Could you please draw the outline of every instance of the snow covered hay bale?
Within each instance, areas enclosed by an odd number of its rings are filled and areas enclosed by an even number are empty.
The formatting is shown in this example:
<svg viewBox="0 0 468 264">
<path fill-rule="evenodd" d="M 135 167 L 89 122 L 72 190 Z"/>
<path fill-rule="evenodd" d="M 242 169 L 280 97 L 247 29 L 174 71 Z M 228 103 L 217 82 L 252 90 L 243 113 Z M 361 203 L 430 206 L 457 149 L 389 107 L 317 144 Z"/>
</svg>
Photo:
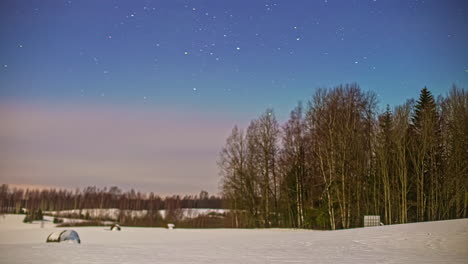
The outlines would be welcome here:
<svg viewBox="0 0 468 264">
<path fill-rule="evenodd" d="M 81 241 L 77 232 L 73 230 L 62 230 L 64 231 L 59 231 L 51 233 L 48 237 L 46 241 L 47 243 L 54 242 L 58 243 L 59 242 L 69 242 L 81 244 Z"/>
<path fill-rule="evenodd" d="M 111 226 L 110 230 L 113 231 L 121 231 L 121 229 L 120 225 L 116 224 L 115 224 Z"/>
</svg>

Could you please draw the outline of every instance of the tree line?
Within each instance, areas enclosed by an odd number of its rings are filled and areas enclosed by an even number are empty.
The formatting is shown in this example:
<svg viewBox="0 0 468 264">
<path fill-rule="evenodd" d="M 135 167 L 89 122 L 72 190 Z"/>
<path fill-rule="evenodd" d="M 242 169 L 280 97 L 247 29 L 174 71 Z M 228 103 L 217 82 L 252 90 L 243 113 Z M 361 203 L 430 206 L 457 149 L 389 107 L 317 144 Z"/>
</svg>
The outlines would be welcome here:
<svg viewBox="0 0 468 264">
<path fill-rule="evenodd" d="M 291 112 L 290 118 L 281 126 L 276 119 L 273 109 L 268 109 L 256 119 L 252 120 L 245 130 L 235 126 L 221 151 L 218 163 L 221 177 L 222 192 L 232 213 L 232 227 L 283 227 L 337 229 L 363 226 L 363 215 L 380 215 L 383 224 L 391 224 L 459 218 L 467 217 L 468 195 L 467 155 L 468 147 L 468 97 L 464 89 L 453 86 L 446 96 L 435 99 L 427 87 L 421 90 L 418 101 L 411 99 L 393 108 L 387 106 L 385 111 L 379 112 L 375 92 L 363 92 L 357 84 L 347 84 L 328 89 L 318 89 L 304 107 L 300 102 Z"/>
<path fill-rule="evenodd" d="M 178 195 L 168 196 L 163 198 L 153 193 L 142 193 L 132 189 L 125 192 L 118 187 L 102 188 L 98 188 L 94 186 L 87 187 L 82 190 L 78 189 L 74 191 L 63 189 L 53 189 L 35 190 L 16 188 L 11 188 L 6 184 L 0 185 L 0 213 L 19 213 L 23 211 L 35 212 L 41 210 L 42 212 L 47 211 L 58 211 L 78 209 L 109 209 L 132 210 L 146 210 L 150 213 L 154 211 L 165 210 L 172 212 L 182 208 L 208 208 L 219 209 L 223 208 L 224 201 L 221 197 L 210 195 L 205 191 L 201 191 L 199 195 L 186 195 L 182 197 Z"/>
</svg>

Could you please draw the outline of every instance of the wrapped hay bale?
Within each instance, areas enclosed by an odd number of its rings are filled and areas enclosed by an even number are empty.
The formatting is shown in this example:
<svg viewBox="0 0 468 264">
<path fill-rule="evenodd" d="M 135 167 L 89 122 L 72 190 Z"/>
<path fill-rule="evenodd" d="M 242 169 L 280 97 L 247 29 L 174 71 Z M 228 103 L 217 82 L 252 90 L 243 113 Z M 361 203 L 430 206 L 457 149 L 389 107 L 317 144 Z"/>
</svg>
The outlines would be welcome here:
<svg viewBox="0 0 468 264">
<path fill-rule="evenodd" d="M 81 242 L 80 238 L 77 232 L 73 230 L 62 230 L 64 231 L 59 231 L 51 233 L 47 238 L 46 242 L 48 243 L 52 243 L 67 242 L 76 243 L 80 244 Z"/>
</svg>

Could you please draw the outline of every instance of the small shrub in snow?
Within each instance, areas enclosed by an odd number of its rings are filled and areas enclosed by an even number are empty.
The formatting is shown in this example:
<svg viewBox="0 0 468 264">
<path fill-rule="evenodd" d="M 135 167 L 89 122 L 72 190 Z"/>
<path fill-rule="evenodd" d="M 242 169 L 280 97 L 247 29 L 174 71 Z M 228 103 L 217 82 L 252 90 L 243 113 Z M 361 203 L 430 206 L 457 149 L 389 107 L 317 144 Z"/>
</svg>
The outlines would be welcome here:
<svg viewBox="0 0 468 264">
<path fill-rule="evenodd" d="M 31 223 L 32 221 L 28 215 L 25 215 L 24 220 L 23 218 L 23 223 Z"/>
<path fill-rule="evenodd" d="M 29 214 L 26 214 L 24 219 L 23 220 L 24 223 L 32 223 L 34 221 L 38 221 L 36 220 L 42 221 L 43 219 L 43 217 L 42 210 L 39 209 L 38 211 L 34 211 Z"/>
</svg>

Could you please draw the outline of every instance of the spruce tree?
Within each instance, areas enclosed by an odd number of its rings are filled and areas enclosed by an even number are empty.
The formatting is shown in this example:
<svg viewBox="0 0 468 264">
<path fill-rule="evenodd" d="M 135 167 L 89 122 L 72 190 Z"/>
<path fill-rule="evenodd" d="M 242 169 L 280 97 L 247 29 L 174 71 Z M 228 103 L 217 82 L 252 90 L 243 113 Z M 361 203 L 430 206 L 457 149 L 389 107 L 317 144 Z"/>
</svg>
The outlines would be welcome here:
<svg viewBox="0 0 468 264">
<path fill-rule="evenodd" d="M 439 206 L 440 175 L 439 171 L 440 167 L 440 148 L 439 150 L 440 138 L 439 119 L 437 110 L 437 106 L 430 91 L 425 87 L 421 92 L 420 97 L 415 106 L 414 113 L 412 118 L 413 124 L 413 137 L 412 159 L 414 174 L 414 184 L 416 185 L 417 221 L 431 220 L 437 220 L 438 216 Z"/>
</svg>

